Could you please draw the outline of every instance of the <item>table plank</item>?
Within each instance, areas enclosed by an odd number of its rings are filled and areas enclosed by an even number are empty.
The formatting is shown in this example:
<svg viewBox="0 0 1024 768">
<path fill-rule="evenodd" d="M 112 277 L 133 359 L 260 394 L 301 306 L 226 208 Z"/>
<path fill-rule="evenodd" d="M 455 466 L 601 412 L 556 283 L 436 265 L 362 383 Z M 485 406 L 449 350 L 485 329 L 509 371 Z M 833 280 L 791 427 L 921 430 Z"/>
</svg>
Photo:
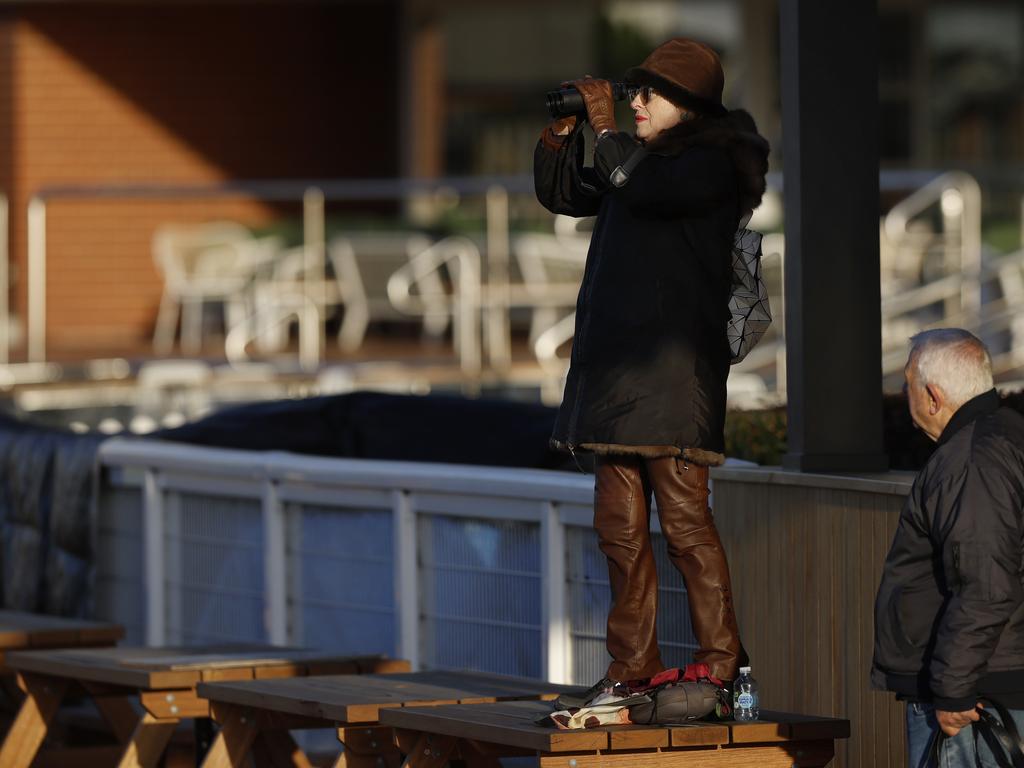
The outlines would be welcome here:
<svg viewBox="0 0 1024 768">
<path fill-rule="evenodd" d="M 725 724 L 717 723 L 695 723 L 690 724 L 670 725 L 672 746 L 681 747 L 724 745 L 730 743 L 730 729 Z"/>
<path fill-rule="evenodd" d="M 5 661 L 7 666 L 18 671 L 28 671 L 51 676 L 111 684 L 141 689 L 166 688 L 192 688 L 200 679 L 199 671 L 157 672 L 134 668 L 121 664 L 117 656 L 103 652 L 125 650 L 130 653 L 132 649 L 56 649 L 45 651 L 18 651 L 7 654 Z"/>
<path fill-rule="evenodd" d="M 112 644 L 124 637 L 124 628 L 117 624 L 7 610 L 0 610 L 0 650 L 33 647 L 44 647 L 81 645 Z"/>
<path fill-rule="evenodd" d="M 14 669 L 61 677 L 127 686 L 145 690 L 168 688 L 193 688 L 205 675 L 213 677 L 220 675 L 254 677 L 254 669 L 270 669 L 297 664 L 310 665 L 325 662 L 337 663 L 376 657 L 342 657 L 335 653 L 249 644 L 195 648 L 81 648 L 40 651 L 16 651 L 6 654 L 6 664 Z"/>
<path fill-rule="evenodd" d="M 848 720 L 773 711 L 761 710 L 759 721 L 730 723 L 732 743 L 772 742 L 790 740 L 809 740 L 850 738 L 850 724 Z"/>
<path fill-rule="evenodd" d="M 452 687 L 468 691 L 477 691 L 495 697 L 499 702 L 503 699 L 521 699 L 528 695 L 535 695 L 541 700 L 553 699 L 562 694 L 580 695 L 586 691 L 586 687 L 553 683 L 538 679 L 493 673 L 462 670 L 452 671 L 432 670 L 428 671 L 391 674 L 384 679 L 391 680 L 407 680 L 435 685 L 442 687 Z M 376 675 L 367 675 L 359 679 L 363 680 L 381 677 Z"/>
<path fill-rule="evenodd" d="M 474 705 L 470 706 L 460 705 L 425 708 L 410 707 L 397 709 L 381 709 L 379 722 L 396 728 L 468 739 L 547 752 L 604 750 L 609 748 L 609 729 L 561 730 L 536 725 L 534 721 L 552 709 L 548 702 L 524 701 Z"/>
<path fill-rule="evenodd" d="M 640 727 L 632 725 L 608 727 L 609 749 L 614 750 L 632 750 L 669 747 L 671 735 L 670 730 L 663 726 Z"/>
<path fill-rule="evenodd" d="M 556 685 L 533 679 L 473 672 L 419 672 L 381 675 L 307 677 L 284 680 L 261 680 L 232 683 L 201 683 L 198 689 L 199 694 L 211 700 L 261 709 L 317 717 L 343 723 L 377 722 L 380 708 L 408 706 L 437 706 L 443 703 L 470 703 L 529 698 L 552 698 L 563 691 L 580 692 L 580 687 Z"/>
<path fill-rule="evenodd" d="M 520 701 L 472 706 L 446 706 L 431 708 L 409 708 L 380 710 L 380 721 L 397 729 L 480 740 L 488 743 L 531 748 L 542 752 L 583 751 L 594 749 L 638 749 L 650 746 L 666 746 L 663 741 L 667 733 L 673 747 L 691 747 L 721 745 L 737 745 L 791 741 L 822 741 L 849 737 L 849 720 L 772 712 L 762 712 L 762 720 L 753 723 L 713 722 L 673 726 L 623 726 L 567 731 L 549 729 L 535 724 L 534 720 L 550 710 L 549 703 Z"/>
</svg>

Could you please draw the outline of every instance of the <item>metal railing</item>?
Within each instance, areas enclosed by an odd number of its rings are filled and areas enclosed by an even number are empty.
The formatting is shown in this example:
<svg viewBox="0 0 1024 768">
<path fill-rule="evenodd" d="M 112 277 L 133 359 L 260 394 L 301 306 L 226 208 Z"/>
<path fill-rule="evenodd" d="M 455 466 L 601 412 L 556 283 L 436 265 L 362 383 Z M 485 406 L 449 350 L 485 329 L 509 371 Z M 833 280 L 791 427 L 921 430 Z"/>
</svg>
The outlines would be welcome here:
<svg viewBox="0 0 1024 768">
<path fill-rule="evenodd" d="M 99 616 L 126 624 L 130 640 L 154 645 L 257 640 L 331 647 L 348 652 L 386 652 L 409 658 L 416 668 L 463 667 L 588 683 L 602 675 L 607 661 L 603 639 L 609 597 L 606 566 L 592 529 L 593 477 L 565 472 L 311 457 L 202 448 L 141 440 L 113 439 L 101 445 L 99 461 L 104 473 L 97 509 L 99 532 L 97 599 Z M 683 580 L 670 566 L 662 541 L 654 542 L 661 580 L 661 644 L 667 665 L 686 664 L 694 647 Z"/>
<path fill-rule="evenodd" d="M 980 186 L 973 177 L 963 172 L 953 171 L 940 175 L 894 206 L 884 218 L 883 229 L 890 240 L 898 242 L 907 236 L 909 222 L 937 203 L 941 212 L 945 271 L 948 276 L 960 278 L 955 292 L 944 292 L 936 286 L 924 285 L 920 289 L 930 289 L 923 299 L 927 303 L 935 303 L 929 296 L 937 291 L 945 298 L 947 315 L 962 313 L 977 323 L 981 312 L 982 298 L 980 279 L 982 268 L 982 248 L 981 225 L 982 203 Z M 905 294 L 899 306 L 906 307 L 912 306 Z"/>
<path fill-rule="evenodd" d="M 512 308 L 566 304 L 561 292 L 549 300 L 510 282 L 511 239 L 509 235 L 513 193 L 532 196 L 533 182 L 529 176 L 477 178 L 391 179 L 336 181 L 278 181 L 176 186 L 156 185 L 51 188 L 40 191 L 30 202 L 28 212 L 28 360 L 45 361 L 46 313 L 46 203 L 52 199 L 245 197 L 265 202 L 302 200 L 309 297 L 313 304 L 322 308 L 322 296 L 312 295 L 323 290 L 325 201 L 415 200 L 429 194 L 457 201 L 476 195 L 482 202 L 485 230 L 473 287 L 468 279 L 460 281 L 457 310 L 463 330 L 455 350 L 465 372 L 473 377 L 485 366 L 485 351 L 491 366 L 500 369 L 510 361 L 509 318 Z M 938 299 L 945 304 L 947 316 L 961 316 L 968 325 L 978 324 L 982 301 L 981 193 L 975 178 L 963 172 L 884 171 L 879 175 L 882 190 L 918 188 L 888 213 L 881 228 L 890 240 L 909 243 L 913 238 L 908 225 L 936 205 L 941 215 L 946 274 L 956 277 L 906 293 L 883 308 L 887 315 L 904 315 Z M 306 325 L 316 325 L 317 333 L 314 341 L 304 332 L 303 361 L 306 367 L 316 366 L 322 358 L 324 343 L 322 318 L 306 318 Z M 553 372 L 557 367 L 550 347 L 564 336 L 565 323 L 545 336 L 537 353 Z M 781 189 L 782 176 L 769 173 L 769 187 Z M 0 335 L 0 355 L 6 356 L 9 343 Z"/>
</svg>

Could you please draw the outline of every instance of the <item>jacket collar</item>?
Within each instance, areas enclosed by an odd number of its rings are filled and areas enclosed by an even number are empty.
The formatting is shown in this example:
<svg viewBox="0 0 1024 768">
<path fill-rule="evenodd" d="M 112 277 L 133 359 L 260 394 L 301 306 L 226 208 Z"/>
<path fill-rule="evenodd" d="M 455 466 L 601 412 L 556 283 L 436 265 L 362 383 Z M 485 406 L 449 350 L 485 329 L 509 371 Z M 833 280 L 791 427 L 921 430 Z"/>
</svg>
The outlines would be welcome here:
<svg viewBox="0 0 1024 768">
<path fill-rule="evenodd" d="M 692 147 L 716 147 L 730 153 L 738 184 L 740 217 L 753 210 L 759 205 L 766 188 L 765 176 L 768 171 L 769 144 L 758 132 L 752 117 L 743 110 L 734 110 L 723 116 L 700 116 L 696 119 L 684 121 L 661 133 L 645 145 L 647 152 L 667 156 L 675 156 Z"/>
<path fill-rule="evenodd" d="M 985 415 L 995 412 L 1000 406 L 1000 400 L 997 392 L 994 388 L 973 398 L 962 405 L 953 415 L 938 439 L 937 444 L 941 446 L 950 440 L 955 433 L 968 424 Z"/>
</svg>

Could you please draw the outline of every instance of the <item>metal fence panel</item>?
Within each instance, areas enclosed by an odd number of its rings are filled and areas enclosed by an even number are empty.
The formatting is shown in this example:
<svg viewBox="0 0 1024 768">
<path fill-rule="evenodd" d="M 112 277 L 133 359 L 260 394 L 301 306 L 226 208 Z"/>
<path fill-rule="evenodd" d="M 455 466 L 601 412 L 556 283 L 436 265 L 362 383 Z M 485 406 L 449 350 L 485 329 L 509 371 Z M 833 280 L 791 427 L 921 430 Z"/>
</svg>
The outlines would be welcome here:
<svg viewBox="0 0 1024 768">
<path fill-rule="evenodd" d="M 167 643 L 188 645 L 208 643 L 267 641 L 265 606 L 263 526 L 260 500 L 231 498 L 193 493 L 169 493 L 165 515 L 166 609 Z"/>
<path fill-rule="evenodd" d="M 604 676 L 610 661 L 605 644 L 606 622 L 611 600 L 606 560 L 599 548 L 597 534 L 593 529 L 573 526 L 567 530 L 566 540 L 567 556 L 568 608 L 572 655 L 572 672 L 574 683 L 589 684 Z M 696 643 L 693 636 L 684 582 L 668 558 L 664 539 L 660 534 L 652 533 L 652 542 L 659 579 L 659 601 L 657 631 L 662 660 L 667 667 L 681 667 L 691 662 Z"/>
<path fill-rule="evenodd" d="M 392 518 L 391 510 L 360 510 L 341 507 L 293 504 L 288 507 L 289 619 L 291 641 L 310 647 L 336 650 L 347 653 L 397 653 Z"/>
<path fill-rule="evenodd" d="M 599 549 L 596 532 L 592 528 L 570 527 L 566 533 L 567 560 L 568 614 L 572 660 L 572 676 L 574 681 L 581 684 L 589 684 L 603 677 L 610 661 L 605 644 L 605 630 L 607 615 L 610 605 L 610 591 L 606 559 Z"/>
<path fill-rule="evenodd" d="M 685 584 L 681 575 L 674 566 L 668 556 L 666 542 L 661 534 L 652 534 L 652 541 L 659 582 L 659 603 L 657 625 L 657 633 L 663 661 L 666 667 L 682 667 L 693 661 L 693 653 L 697 646 L 692 627 Z"/>
<path fill-rule="evenodd" d="M 125 627 L 125 644 L 141 645 L 145 638 L 145 593 L 141 576 L 143 572 L 143 543 L 140 511 L 142 507 L 142 490 L 137 487 L 119 487 L 107 485 L 102 488 L 97 519 L 96 580 L 96 619 L 118 622 Z"/>
<path fill-rule="evenodd" d="M 540 523 L 459 518 L 436 515 L 421 515 L 418 521 L 419 552 L 420 658 L 424 668 L 461 668 L 537 677 L 542 673 Z"/>
</svg>

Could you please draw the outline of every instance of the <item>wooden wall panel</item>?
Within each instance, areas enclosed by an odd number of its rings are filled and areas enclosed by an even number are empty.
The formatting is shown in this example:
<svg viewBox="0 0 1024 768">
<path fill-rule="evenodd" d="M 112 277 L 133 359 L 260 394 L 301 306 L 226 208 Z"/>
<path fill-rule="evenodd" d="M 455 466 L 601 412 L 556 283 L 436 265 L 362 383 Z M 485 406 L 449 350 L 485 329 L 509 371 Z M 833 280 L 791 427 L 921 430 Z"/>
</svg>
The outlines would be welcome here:
<svg viewBox="0 0 1024 768">
<path fill-rule="evenodd" d="M 883 562 L 893 536 L 905 493 L 896 488 L 870 491 L 772 483 L 771 474 L 762 472 L 760 481 L 714 478 L 714 515 L 729 559 L 741 633 L 762 691 L 762 707 L 848 718 L 851 722 L 851 739 L 837 746 L 836 767 L 902 768 L 905 760 L 904 707 L 890 694 L 870 690 L 869 674 L 873 643 L 873 605 Z"/>
<path fill-rule="evenodd" d="M 0 16 L 0 190 L 11 195 L 11 260 L 13 264 L 13 309 L 23 317 L 26 310 L 27 204 L 31 196 L 48 187 L 138 184 L 214 184 L 230 180 L 392 177 L 399 171 L 398 31 L 399 4 L 389 0 L 376 3 L 157 3 L 21 4 Z M 149 343 L 163 284 L 153 264 L 150 242 L 156 226 L 169 222 L 206 221 L 230 216 L 255 227 L 283 215 L 297 220 L 298 202 L 270 205 L 216 197 L 208 199 L 56 199 L 47 213 L 47 324 L 49 352 L 58 357 L 131 353 Z"/>
</svg>

